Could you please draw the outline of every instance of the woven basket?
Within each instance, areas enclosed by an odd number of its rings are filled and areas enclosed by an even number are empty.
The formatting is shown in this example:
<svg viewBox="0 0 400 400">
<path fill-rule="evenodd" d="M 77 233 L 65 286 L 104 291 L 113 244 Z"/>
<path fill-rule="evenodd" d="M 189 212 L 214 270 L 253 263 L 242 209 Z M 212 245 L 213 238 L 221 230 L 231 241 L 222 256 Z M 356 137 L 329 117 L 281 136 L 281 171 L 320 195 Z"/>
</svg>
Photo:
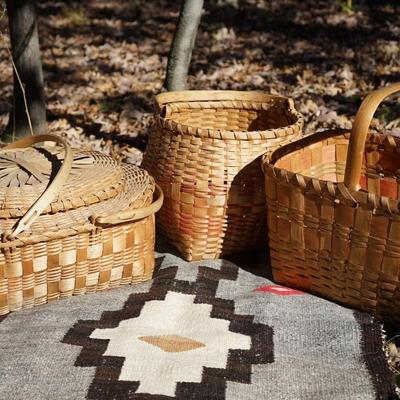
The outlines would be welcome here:
<svg viewBox="0 0 400 400">
<path fill-rule="evenodd" d="M 277 282 L 293 287 L 305 289 L 342 304 L 372 313 L 382 319 L 400 325 L 400 213 L 399 209 L 400 171 L 400 139 L 394 137 L 368 133 L 368 128 L 377 107 L 386 96 L 400 90 L 400 83 L 371 93 L 365 100 L 358 111 L 351 134 L 335 131 L 324 132 L 315 134 L 283 147 L 272 154 L 263 158 L 263 168 L 265 175 L 268 216 L 269 244 L 274 278 Z"/>
<path fill-rule="evenodd" d="M 187 260 L 209 259 L 262 246 L 265 236 L 266 223 L 264 185 L 259 156 L 300 136 L 303 123 L 302 116 L 295 110 L 291 99 L 254 92 L 218 91 L 186 91 L 165 93 L 157 96 L 159 111 L 155 117 L 155 127 L 149 138 L 149 142 L 144 158 L 143 165 L 160 185 L 165 195 L 165 202 L 157 218 L 157 223 L 161 231 Z"/>
<path fill-rule="evenodd" d="M 154 267 L 154 214 L 161 206 L 164 197 L 148 173 L 134 166 L 122 165 L 102 153 L 72 150 L 62 138 L 52 135 L 42 135 L 29 137 L 0 150 L 0 314 L 49 302 L 64 297 L 107 289 L 123 284 L 139 282 L 151 278 Z M 44 141 L 54 141 L 65 148 L 57 146 L 36 148 L 26 147 Z M 153 191 L 156 197 L 153 201 Z"/>
</svg>

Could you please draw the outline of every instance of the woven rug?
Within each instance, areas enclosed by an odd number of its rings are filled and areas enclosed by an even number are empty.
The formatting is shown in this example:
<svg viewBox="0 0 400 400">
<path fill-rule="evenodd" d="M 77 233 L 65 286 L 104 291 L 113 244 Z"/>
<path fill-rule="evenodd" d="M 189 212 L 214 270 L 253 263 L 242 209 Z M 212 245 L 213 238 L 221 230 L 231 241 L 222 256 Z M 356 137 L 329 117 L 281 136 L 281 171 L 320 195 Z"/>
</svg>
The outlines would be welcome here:
<svg viewBox="0 0 400 400">
<path fill-rule="evenodd" d="M 148 400 L 185 399 L 212 400 L 223 399 L 310 400 L 393 399 L 395 391 L 394 381 L 385 359 L 381 327 L 365 314 L 358 313 L 302 292 L 283 287 L 238 268 L 235 264 L 222 260 L 188 263 L 171 254 L 158 253 L 158 269 L 153 280 L 136 286 L 126 286 L 105 292 L 69 298 L 51 304 L 9 314 L 0 322 L 0 399 L 49 399 Z"/>
</svg>

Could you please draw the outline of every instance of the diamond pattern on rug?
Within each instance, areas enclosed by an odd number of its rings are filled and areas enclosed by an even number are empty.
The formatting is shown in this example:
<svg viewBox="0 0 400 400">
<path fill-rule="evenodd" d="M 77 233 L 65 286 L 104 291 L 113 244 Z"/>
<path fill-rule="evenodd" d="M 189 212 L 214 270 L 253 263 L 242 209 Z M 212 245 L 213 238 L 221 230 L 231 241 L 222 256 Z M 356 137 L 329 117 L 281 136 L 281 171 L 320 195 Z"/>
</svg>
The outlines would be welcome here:
<svg viewBox="0 0 400 400">
<path fill-rule="evenodd" d="M 166 352 L 179 352 L 190 351 L 200 347 L 204 347 L 206 344 L 178 335 L 163 335 L 159 336 L 144 336 L 138 337 L 138 339 L 157 347 Z"/>
<path fill-rule="evenodd" d="M 96 366 L 96 374 L 88 393 L 88 399 L 168 399 L 225 399 L 226 382 L 230 381 L 245 384 L 251 383 L 252 365 L 269 363 L 273 362 L 273 329 L 265 324 L 255 323 L 253 315 L 235 315 L 235 301 L 216 298 L 216 293 L 220 279 L 237 280 L 238 269 L 228 264 L 219 271 L 200 266 L 196 282 L 190 282 L 176 279 L 177 267 L 170 267 L 160 271 L 149 292 L 131 295 L 121 310 L 105 312 L 99 321 L 79 321 L 64 337 L 63 342 L 83 347 L 76 361 L 77 366 Z"/>
<path fill-rule="evenodd" d="M 146 302 L 138 317 L 121 321 L 117 328 L 105 329 L 96 329 L 89 338 L 109 340 L 104 356 L 117 356 L 125 359 L 118 379 L 124 381 L 136 381 L 140 382 L 137 393 L 148 393 L 169 396 L 174 396 L 177 382 L 201 382 L 203 367 L 218 368 L 226 368 L 230 349 L 237 349 L 250 350 L 251 340 L 250 336 L 229 331 L 229 321 L 210 317 L 212 306 L 208 304 L 194 304 L 195 296 L 172 292 L 168 292 L 164 301 L 157 300 Z M 149 346 L 148 339 L 143 341 L 143 333 L 160 333 L 173 331 L 178 328 L 180 334 L 190 336 L 196 340 L 188 339 L 182 336 L 172 336 L 179 339 L 179 348 L 173 347 L 177 340 L 171 340 L 171 336 L 152 336 L 152 341 L 156 340 L 155 346 Z M 179 318 L 179 326 L 174 322 Z M 201 327 L 207 327 L 206 331 Z"/>
</svg>

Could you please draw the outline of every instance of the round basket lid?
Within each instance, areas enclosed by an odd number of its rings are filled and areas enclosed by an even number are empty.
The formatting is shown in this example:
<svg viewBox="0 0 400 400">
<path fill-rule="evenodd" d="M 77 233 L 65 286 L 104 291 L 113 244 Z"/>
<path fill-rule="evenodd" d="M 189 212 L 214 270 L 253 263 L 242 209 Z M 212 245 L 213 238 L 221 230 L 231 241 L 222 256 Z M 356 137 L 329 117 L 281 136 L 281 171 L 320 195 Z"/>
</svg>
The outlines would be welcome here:
<svg viewBox="0 0 400 400">
<path fill-rule="evenodd" d="M 158 201 L 153 201 L 153 197 L 156 187 L 154 180 L 146 171 L 136 166 L 123 164 L 122 169 L 125 184 L 122 191 L 112 198 L 91 205 L 70 210 L 66 212 L 51 214 L 42 214 L 25 230 L 10 241 L 4 240 L 0 243 L 0 248 L 33 244 L 44 241 L 64 238 L 75 234 L 91 231 L 100 226 L 107 226 L 140 219 L 139 210 L 151 210 L 146 216 L 157 211 L 162 204 L 162 196 L 158 192 Z M 9 232 L 20 218 L 0 219 L 0 233 Z"/>
<path fill-rule="evenodd" d="M 42 194 L 62 165 L 65 151 L 59 146 L 16 149 L 4 149 L 0 151 L 0 218 L 13 218 L 22 216 Z M 97 152 L 73 150 L 73 159 L 72 168 L 67 180 L 60 192 L 41 214 L 47 214 L 79 208 L 101 202 L 115 197 L 123 191 L 125 183 L 123 169 L 119 163 L 107 155 Z"/>
</svg>

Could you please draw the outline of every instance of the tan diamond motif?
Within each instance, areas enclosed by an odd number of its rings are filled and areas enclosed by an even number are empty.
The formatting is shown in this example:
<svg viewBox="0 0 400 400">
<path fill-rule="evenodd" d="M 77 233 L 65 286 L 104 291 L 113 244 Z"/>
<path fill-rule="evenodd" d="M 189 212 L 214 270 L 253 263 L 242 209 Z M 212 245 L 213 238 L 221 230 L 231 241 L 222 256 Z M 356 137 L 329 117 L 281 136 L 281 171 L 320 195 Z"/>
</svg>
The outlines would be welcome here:
<svg viewBox="0 0 400 400">
<path fill-rule="evenodd" d="M 193 350 L 200 347 L 205 347 L 205 344 L 183 336 L 175 335 L 162 335 L 160 336 L 144 336 L 138 337 L 138 339 L 145 342 L 157 347 L 166 352 L 173 353 L 189 351 Z"/>
</svg>

